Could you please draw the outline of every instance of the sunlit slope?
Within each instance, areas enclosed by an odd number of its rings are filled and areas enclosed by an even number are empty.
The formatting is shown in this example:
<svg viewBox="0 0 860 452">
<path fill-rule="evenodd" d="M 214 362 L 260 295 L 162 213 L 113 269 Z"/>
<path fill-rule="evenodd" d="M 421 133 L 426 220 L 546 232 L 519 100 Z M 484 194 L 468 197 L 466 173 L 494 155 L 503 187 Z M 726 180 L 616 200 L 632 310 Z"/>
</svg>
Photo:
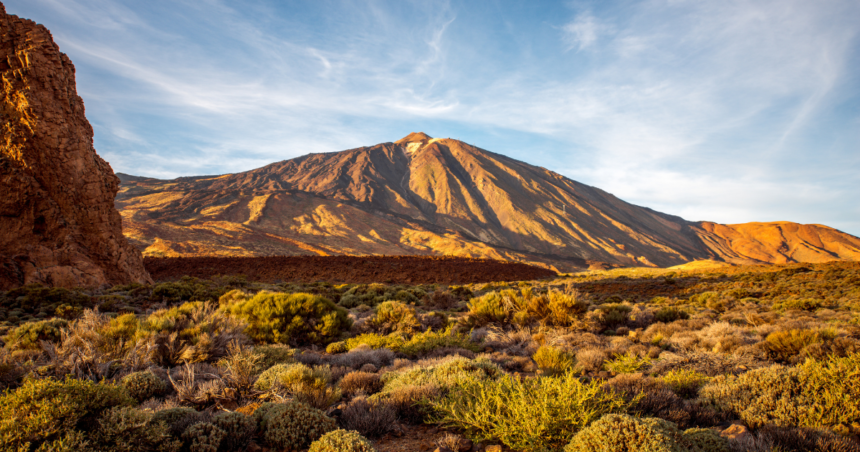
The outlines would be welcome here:
<svg viewBox="0 0 860 452">
<path fill-rule="evenodd" d="M 707 258 L 743 263 L 765 261 L 783 256 L 770 248 L 773 243 L 749 230 L 750 240 L 762 248 L 743 245 L 734 236 L 745 233 L 737 226 L 694 223 L 625 202 L 597 188 L 575 182 L 549 170 L 521 162 L 451 139 L 434 139 L 422 133 L 414 133 L 398 141 L 339 152 L 307 155 L 239 174 L 160 180 L 121 175 L 123 182 L 116 203 L 123 216 L 126 235 L 148 255 L 393 254 L 445 254 L 515 260 L 542 264 L 566 272 L 600 262 L 618 266 L 670 266 Z M 785 259 L 825 258 L 839 259 L 856 246 L 857 239 L 828 228 L 827 234 L 816 232 L 821 226 L 799 226 L 803 237 L 788 241 L 811 245 L 784 255 Z M 816 242 L 806 237 L 827 235 Z M 823 252 L 809 254 L 807 248 Z"/>
<path fill-rule="evenodd" d="M 839 260 L 860 260 L 860 239 L 824 225 L 800 224 L 787 222 L 753 223 L 726 225 L 709 222 L 699 222 L 692 227 L 716 256 L 724 260 L 736 263 L 778 263 L 807 262 L 818 263 Z"/>
</svg>

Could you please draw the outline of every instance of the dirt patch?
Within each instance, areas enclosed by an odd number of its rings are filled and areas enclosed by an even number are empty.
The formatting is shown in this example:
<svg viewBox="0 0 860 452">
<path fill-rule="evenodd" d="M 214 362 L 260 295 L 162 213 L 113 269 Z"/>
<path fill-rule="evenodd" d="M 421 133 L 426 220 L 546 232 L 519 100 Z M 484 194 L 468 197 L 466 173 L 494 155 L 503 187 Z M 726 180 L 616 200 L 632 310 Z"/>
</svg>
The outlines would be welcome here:
<svg viewBox="0 0 860 452">
<path fill-rule="evenodd" d="M 144 265 L 155 281 L 175 280 L 185 276 L 201 278 L 210 278 L 216 275 L 244 275 L 250 280 L 270 283 L 287 282 L 307 282 L 322 281 L 334 283 L 461 284 L 501 281 L 517 281 L 550 278 L 558 275 L 553 271 L 527 264 L 480 259 L 449 257 L 394 256 L 279 256 L 275 257 L 201 257 L 179 258 L 145 258 Z"/>
</svg>

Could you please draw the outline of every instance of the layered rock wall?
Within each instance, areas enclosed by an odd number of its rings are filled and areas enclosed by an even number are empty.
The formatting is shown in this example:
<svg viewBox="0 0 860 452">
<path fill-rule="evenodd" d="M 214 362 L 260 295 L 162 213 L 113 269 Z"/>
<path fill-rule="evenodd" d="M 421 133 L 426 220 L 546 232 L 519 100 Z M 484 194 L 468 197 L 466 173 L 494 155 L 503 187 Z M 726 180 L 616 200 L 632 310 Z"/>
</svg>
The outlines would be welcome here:
<svg viewBox="0 0 860 452">
<path fill-rule="evenodd" d="M 0 290 L 35 283 L 61 287 L 86 286 L 150 281 L 139 252 L 128 244 L 122 233 L 121 218 L 113 203 L 120 183 L 109 164 L 97 155 L 93 147 L 93 129 L 85 117 L 83 100 L 76 94 L 75 69 L 69 58 L 61 52 L 46 27 L 7 13 L 0 2 L 0 145 Z"/>
</svg>

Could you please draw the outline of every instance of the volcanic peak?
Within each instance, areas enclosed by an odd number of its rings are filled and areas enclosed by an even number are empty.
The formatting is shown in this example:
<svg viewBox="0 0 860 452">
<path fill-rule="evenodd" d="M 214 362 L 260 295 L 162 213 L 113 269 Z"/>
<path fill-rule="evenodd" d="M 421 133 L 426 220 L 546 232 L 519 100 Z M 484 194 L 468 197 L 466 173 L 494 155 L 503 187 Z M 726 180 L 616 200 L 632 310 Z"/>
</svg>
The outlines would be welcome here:
<svg viewBox="0 0 860 452">
<path fill-rule="evenodd" d="M 411 143 L 428 141 L 433 138 L 422 132 L 414 132 L 401 139 L 395 142 L 395 144 L 405 145 L 406 144 Z"/>
</svg>

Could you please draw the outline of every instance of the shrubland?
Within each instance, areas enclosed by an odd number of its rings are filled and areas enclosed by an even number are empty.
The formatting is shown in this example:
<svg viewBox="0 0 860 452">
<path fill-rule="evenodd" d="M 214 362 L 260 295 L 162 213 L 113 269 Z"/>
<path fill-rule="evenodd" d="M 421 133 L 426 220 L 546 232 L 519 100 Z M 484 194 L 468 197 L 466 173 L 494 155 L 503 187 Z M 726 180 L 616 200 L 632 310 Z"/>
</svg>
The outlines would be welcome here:
<svg viewBox="0 0 860 452">
<path fill-rule="evenodd" d="M 390 433 L 428 422 L 479 445 L 499 444 L 516 451 L 632 450 L 715 451 L 860 450 L 860 263 L 678 269 L 619 269 L 566 275 L 550 280 L 461 286 L 309 283 L 262 284 L 240 278 L 184 279 L 149 286 L 133 285 L 96 290 L 68 290 L 29 286 L 0 294 L 0 451 L 79 450 L 240 451 L 252 444 L 276 450 L 374 450 Z M 718 434 L 732 423 L 744 424 L 749 434 L 729 441 Z"/>
</svg>

